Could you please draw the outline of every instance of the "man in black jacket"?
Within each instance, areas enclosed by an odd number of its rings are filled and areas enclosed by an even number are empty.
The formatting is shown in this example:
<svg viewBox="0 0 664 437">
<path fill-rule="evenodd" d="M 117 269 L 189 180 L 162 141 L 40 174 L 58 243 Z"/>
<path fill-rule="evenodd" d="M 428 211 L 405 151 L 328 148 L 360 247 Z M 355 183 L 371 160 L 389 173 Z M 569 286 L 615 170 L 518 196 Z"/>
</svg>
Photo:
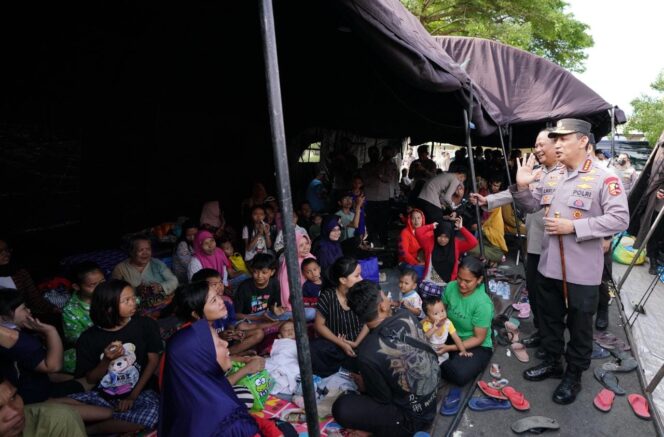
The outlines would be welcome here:
<svg viewBox="0 0 664 437">
<path fill-rule="evenodd" d="M 416 318 L 406 310 L 400 310 L 392 316 L 390 301 L 377 285 L 369 281 L 363 280 L 351 288 L 348 295 L 348 305 L 369 328 L 370 332 L 357 349 L 360 376 L 356 379 L 363 394 L 344 394 L 333 404 L 333 415 L 336 421 L 345 428 L 387 437 L 411 436 L 418 431 L 427 430 L 435 418 L 436 396 L 439 379 L 439 368 L 436 354 L 428 344 Z"/>
</svg>

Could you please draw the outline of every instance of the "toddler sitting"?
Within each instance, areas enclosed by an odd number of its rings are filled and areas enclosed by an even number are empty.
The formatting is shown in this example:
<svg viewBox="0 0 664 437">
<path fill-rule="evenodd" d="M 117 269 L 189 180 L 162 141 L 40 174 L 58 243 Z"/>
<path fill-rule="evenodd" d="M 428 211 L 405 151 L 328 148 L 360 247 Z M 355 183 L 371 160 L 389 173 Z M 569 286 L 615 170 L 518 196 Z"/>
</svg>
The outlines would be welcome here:
<svg viewBox="0 0 664 437">
<path fill-rule="evenodd" d="M 471 357 L 473 354 L 467 351 L 462 341 L 458 335 L 452 321 L 448 319 L 445 306 L 439 298 L 431 297 L 424 298 L 423 307 L 426 317 L 422 322 L 422 328 L 429 343 L 438 355 L 439 365 L 449 358 L 449 354 L 446 352 L 441 354 L 440 349 L 446 344 L 448 336 L 451 336 L 459 351 L 459 355 L 463 357 Z"/>
</svg>

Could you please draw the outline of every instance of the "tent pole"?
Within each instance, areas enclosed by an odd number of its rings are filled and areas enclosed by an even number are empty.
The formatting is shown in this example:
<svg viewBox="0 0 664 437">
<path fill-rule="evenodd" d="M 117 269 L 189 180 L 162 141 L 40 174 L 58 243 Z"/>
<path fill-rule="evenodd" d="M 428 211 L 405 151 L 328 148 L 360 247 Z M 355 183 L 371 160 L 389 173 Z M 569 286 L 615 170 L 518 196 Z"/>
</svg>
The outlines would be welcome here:
<svg viewBox="0 0 664 437">
<path fill-rule="evenodd" d="M 472 147 L 470 126 L 469 113 L 468 109 L 463 111 L 466 134 L 466 140 L 469 156 L 470 172 L 472 188 L 473 192 L 477 193 L 477 185 Z M 482 232 L 482 226 L 480 209 L 479 205 L 475 205 L 475 209 L 478 231 L 480 250 L 481 257 L 485 258 L 484 244 Z M 471 92 L 471 103 L 472 101 L 472 90 Z M 484 275 L 485 281 L 486 283 L 486 275 Z M 488 291 L 488 285 L 487 287 L 487 293 Z"/>
<path fill-rule="evenodd" d="M 293 213 L 292 198 L 286 146 L 277 52 L 273 5 L 271 0 L 260 0 L 260 16 L 265 64 L 271 136 L 275 164 L 277 172 L 277 182 L 280 205 L 284 219 L 285 255 L 296 336 L 297 349 L 309 435 L 313 437 L 319 437 L 320 433 L 311 362 L 311 357 L 307 332 L 301 288 L 299 280 L 300 276 L 296 247 L 295 229 L 291 219 Z"/>
<path fill-rule="evenodd" d="M 649 240 L 654 233 L 659 223 L 664 215 L 664 207 L 659 212 L 654 222 L 648 232 L 645 238 L 641 244 L 638 250 L 634 256 L 628 268 L 622 276 L 617 286 L 618 293 L 620 293 L 621 289 L 634 266 L 638 258 L 645 248 Z"/>
<path fill-rule="evenodd" d="M 511 174 L 510 176 L 508 161 L 504 141 L 502 127 L 498 125 L 500 141 L 503 154 L 506 168 L 506 174 L 508 183 L 508 187 L 512 185 Z M 524 236 L 519 233 L 519 219 L 517 213 L 516 203 L 512 199 L 512 204 L 515 221 L 515 234 L 518 243 L 519 239 Z M 516 264 L 517 266 L 519 262 L 519 257 L 517 255 Z"/>
</svg>

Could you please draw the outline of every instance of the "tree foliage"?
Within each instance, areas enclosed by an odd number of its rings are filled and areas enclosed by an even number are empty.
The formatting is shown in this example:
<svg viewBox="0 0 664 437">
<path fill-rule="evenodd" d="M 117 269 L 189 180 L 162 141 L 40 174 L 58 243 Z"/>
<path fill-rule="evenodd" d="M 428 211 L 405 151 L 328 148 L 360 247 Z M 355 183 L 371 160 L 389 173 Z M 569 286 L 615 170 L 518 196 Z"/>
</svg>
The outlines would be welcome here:
<svg viewBox="0 0 664 437">
<path fill-rule="evenodd" d="M 585 68 L 583 63 L 587 57 L 584 50 L 593 45 L 593 39 L 588 33 L 588 26 L 574 18 L 573 14 L 565 12 L 566 3 L 561 0 L 400 0 L 417 18 L 432 35 L 449 35 L 479 37 L 498 41 L 530 52 L 548 59 L 572 71 L 582 72 Z"/>
<path fill-rule="evenodd" d="M 664 131 L 664 70 L 659 73 L 655 81 L 651 84 L 651 88 L 655 91 L 655 95 L 651 96 L 647 95 L 642 95 L 631 102 L 634 111 L 626 126 L 626 130 L 635 130 L 643 133 L 651 146 L 654 146 L 661 133 Z"/>
</svg>

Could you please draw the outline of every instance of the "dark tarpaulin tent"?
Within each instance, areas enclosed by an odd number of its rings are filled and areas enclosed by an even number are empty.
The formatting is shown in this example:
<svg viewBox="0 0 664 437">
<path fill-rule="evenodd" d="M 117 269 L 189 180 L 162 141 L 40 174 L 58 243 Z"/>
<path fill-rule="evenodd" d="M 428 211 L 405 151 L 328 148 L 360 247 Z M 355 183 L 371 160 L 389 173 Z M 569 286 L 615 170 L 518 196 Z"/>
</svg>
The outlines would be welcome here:
<svg viewBox="0 0 664 437">
<path fill-rule="evenodd" d="M 462 110 L 469 107 L 471 79 L 436 42 L 415 17 L 397 0 L 341 0 L 337 1 L 280 1 L 275 3 L 280 68 L 282 72 L 282 91 L 284 95 L 284 110 L 289 135 L 296 134 L 300 129 L 288 129 L 293 126 L 306 128 L 314 126 L 348 130 L 370 137 L 404 137 L 416 134 L 423 137 L 460 144 L 464 142 L 465 130 Z M 475 96 L 472 105 L 473 111 L 471 119 L 480 135 L 490 135 L 496 132 L 497 126 Z"/>
<path fill-rule="evenodd" d="M 541 57 L 513 47 L 493 41 L 479 38 L 438 36 L 434 39 L 457 63 L 462 65 L 477 87 L 476 91 L 483 106 L 495 121 L 502 127 L 511 126 L 513 144 L 517 147 L 531 147 L 538 132 L 549 123 L 564 118 L 577 118 L 586 120 L 592 124 L 592 130 L 597 140 L 611 131 L 611 105 L 571 73 L 563 68 Z M 474 144 L 491 143 L 495 145 L 500 141 L 495 137 L 475 139 Z M 625 121 L 623 112 L 616 109 L 616 118 L 618 123 Z"/>
</svg>

